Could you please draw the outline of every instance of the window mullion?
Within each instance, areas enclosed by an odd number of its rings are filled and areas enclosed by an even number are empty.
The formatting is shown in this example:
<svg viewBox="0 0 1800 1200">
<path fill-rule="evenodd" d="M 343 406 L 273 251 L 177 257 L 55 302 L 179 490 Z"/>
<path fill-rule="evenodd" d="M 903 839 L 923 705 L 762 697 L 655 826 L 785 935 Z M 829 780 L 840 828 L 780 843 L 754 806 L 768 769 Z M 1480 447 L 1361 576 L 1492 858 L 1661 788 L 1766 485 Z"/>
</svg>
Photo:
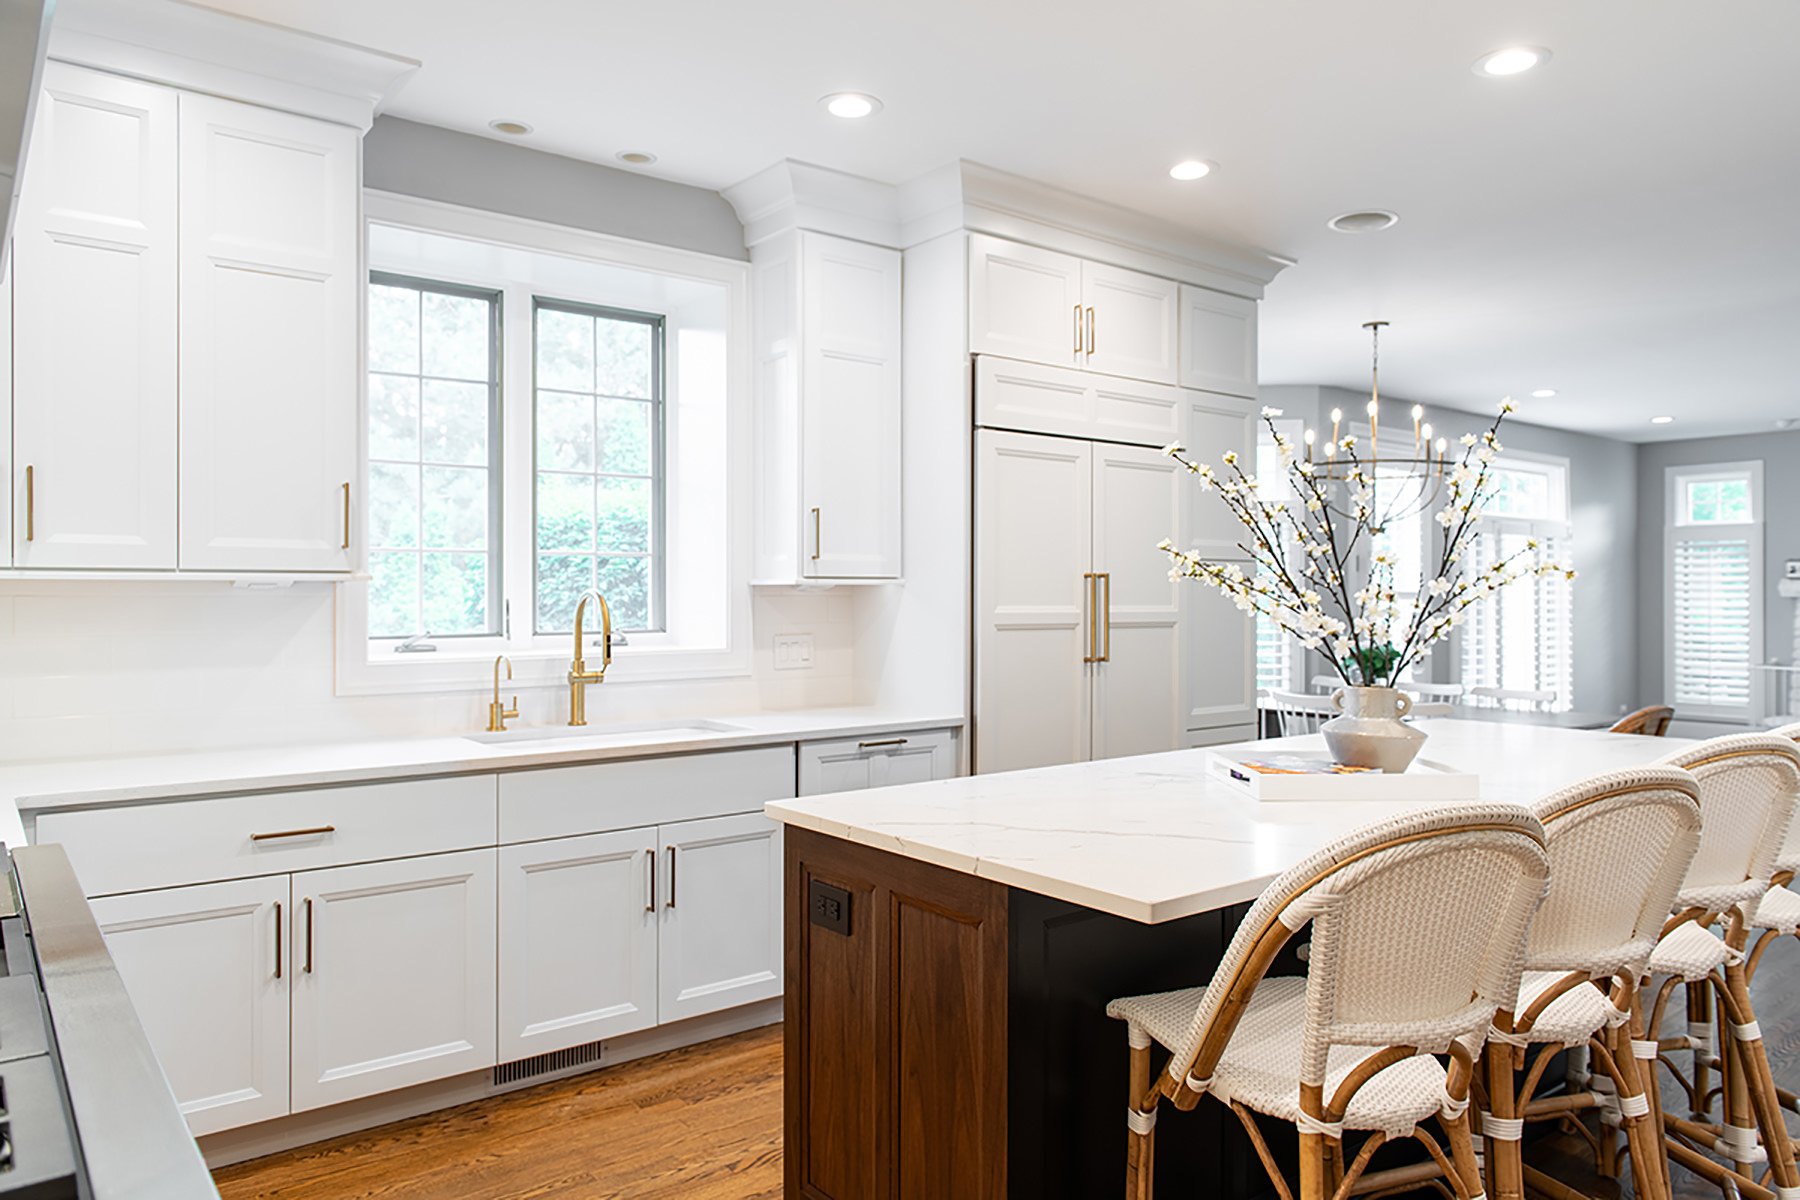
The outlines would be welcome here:
<svg viewBox="0 0 1800 1200">
<path fill-rule="evenodd" d="M 504 498 L 503 565 L 504 613 L 510 613 L 510 636 L 505 639 L 509 650 L 516 653 L 531 648 L 534 628 L 533 593 L 534 584 L 535 442 L 531 331 L 532 297 L 529 289 L 510 284 L 503 291 L 502 422 L 504 430 L 503 491 Z"/>
</svg>

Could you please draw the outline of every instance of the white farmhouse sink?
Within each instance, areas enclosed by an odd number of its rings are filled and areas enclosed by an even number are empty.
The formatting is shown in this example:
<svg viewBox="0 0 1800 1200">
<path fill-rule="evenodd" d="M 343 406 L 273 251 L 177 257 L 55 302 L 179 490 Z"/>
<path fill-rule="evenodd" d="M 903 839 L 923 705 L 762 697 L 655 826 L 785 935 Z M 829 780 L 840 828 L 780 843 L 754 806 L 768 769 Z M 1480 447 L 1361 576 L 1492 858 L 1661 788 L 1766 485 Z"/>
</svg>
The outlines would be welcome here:
<svg viewBox="0 0 1800 1200">
<path fill-rule="evenodd" d="M 669 720 L 638 722 L 617 722 L 582 726 L 518 727 L 499 732 L 482 732 L 465 735 L 466 739 L 485 744 L 509 744 L 548 741 L 617 744 L 654 743 L 738 732 L 743 727 L 707 720 Z"/>
</svg>

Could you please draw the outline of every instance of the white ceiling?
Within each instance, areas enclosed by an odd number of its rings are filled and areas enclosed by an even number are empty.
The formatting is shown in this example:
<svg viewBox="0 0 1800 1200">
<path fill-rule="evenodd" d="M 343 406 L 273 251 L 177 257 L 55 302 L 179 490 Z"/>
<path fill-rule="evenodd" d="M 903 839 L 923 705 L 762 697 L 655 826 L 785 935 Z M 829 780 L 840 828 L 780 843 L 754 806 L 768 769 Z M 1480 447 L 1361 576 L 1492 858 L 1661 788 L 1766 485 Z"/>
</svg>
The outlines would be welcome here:
<svg viewBox="0 0 1800 1200">
<path fill-rule="evenodd" d="M 1364 385 L 1368 367 L 1363 320 L 1384 317 L 1383 392 L 1486 411 L 1499 396 L 1555 386 L 1557 399 L 1525 402 L 1521 418 L 1639 440 L 1761 430 L 1800 413 L 1800 88 L 1794 83 L 1800 8 L 1790 0 L 1742 0 L 1723 6 L 1671 0 L 1515 0 L 1503 5 L 1444 4 L 1442 0 L 1110 0 L 912 0 L 906 4 L 797 0 L 206 0 L 216 6 L 423 60 L 388 112 L 484 135 L 495 117 L 532 123 L 530 146 L 607 163 L 623 149 L 657 153 L 653 174 L 717 189 L 785 157 L 897 183 L 960 157 L 1039 179 L 1298 259 L 1268 290 L 1261 369 L 1265 382 Z M 1479 54 L 1518 42 L 1551 47 L 1552 62 L 1520 77 L 1483 79 L 1469 69 Z M 1351 237 L 1324 228 L 1331 215 L 1367 206 L 1395 209 L 1402 223 L 1386 232 Z M 886 109 L 863 123 L 830 118 L 816 101 L 840 88 L 873 92 Z M 1213 159 L 1220 169 L 1199 183 L 1174 183 L 1166 168 L 1185 157 Z"/>
</svg>

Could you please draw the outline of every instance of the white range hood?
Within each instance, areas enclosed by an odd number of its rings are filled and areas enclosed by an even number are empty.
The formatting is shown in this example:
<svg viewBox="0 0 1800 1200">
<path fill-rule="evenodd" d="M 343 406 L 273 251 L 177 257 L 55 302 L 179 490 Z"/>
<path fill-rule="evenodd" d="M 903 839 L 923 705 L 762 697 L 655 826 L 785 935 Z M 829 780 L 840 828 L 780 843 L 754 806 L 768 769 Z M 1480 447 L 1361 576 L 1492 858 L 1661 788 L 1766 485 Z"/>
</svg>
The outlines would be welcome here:
<svg viewBox="0 0 1800 1200">
<path fill-rule="evenodd" d="M 0 271 L 4 270 L 10 251 L 10 238 L 41 72 L 43 66 L 55 0 L 0 0 Z"/>
</svg>

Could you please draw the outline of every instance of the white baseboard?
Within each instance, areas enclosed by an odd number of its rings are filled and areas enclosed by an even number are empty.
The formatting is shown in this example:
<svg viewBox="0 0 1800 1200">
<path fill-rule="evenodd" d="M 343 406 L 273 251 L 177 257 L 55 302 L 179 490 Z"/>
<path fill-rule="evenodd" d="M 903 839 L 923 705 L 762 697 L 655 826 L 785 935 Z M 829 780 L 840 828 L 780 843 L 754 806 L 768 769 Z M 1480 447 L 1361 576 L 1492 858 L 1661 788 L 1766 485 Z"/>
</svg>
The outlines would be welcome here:
<svg viewBox="0 0 1800 1200">
<path fill-rule="evenodd" d="M 779 1023 L 784 1015 L 780 997 L 604 1041 L 599 1062 L 561 1072 L 544 1074 L 503 1086 L 494 1085 L 492 1068 L 218 1133 L 197 1140 L 209 1168 L 216 1168 L 537 1085 L 559 1078 L 607 1069 L 629 1061 Z"/>
</svg>

